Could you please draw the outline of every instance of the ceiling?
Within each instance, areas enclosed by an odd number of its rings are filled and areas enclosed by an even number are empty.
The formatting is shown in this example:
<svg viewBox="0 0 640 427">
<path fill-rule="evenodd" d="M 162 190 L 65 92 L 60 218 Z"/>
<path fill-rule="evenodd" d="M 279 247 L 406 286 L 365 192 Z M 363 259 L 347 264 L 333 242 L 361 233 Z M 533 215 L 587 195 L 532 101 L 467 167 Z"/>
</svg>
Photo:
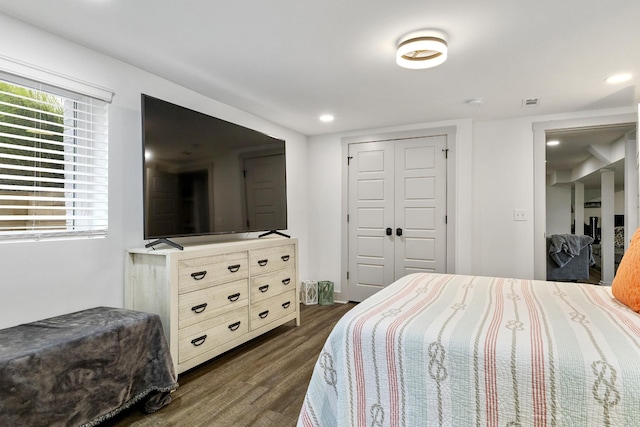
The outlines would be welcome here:
<svg viewBox="0 0 640 427">
<path fill-rule="evenodd" d="M 0 12 L 34 25 L 131 64 L 210 97 L 306 135 L 312 135 L 463 118 L 483 120 L 637 105 L 640 99 L 637 86 L 640 81 L 640 24 L 640 3 L 636 0 L 548 0 L 526 1 L 502 0 L 452 0 L 447 2 L 427 0 L 397 0 L 393 2 L 354 0 L 293 1 L 279 0 L 261 1 L 75 0 L 0 0 Z M 448 35 L 449 59 L 442 65 L 428 70 L 407 70 L 395 65 L 395 46 L 404 34 L 426 28 L 441 30 Z M 617 85 L 604 84 L 605 77 L 622 72 L 633 73 L 632 81 Z M 325 112 L 335 115 L 333 123 L 322 123 L 317 118 Z M 538 107 L 522 107 L 523 99 L 539 99 Z M 468 99 L 485 98 L 486 104 L 476 107 L 467 104 Z"/>
<path fill-rule="evenodd" d="M 620 191 L 624 189 L 624 149 L 616 151 L 615 143 L 624 148 L 624 142 L 628 139 L 635 139 L 636 123 L 589 128 L 550 131 L 546 133 L 546 141 L 556 140 L 560 142 L 556 146 L 546 146 L 546 170 L 548 176 L 555 172 L 564 172 L 572 177 L 559 185 L 565 185 L 574 181 L 583 182 L 585 190 L 600 190 L 601 182 L 601 170 L 606 169 L 614 172 L 615 186 L 615 191 Z"/>
</svg>

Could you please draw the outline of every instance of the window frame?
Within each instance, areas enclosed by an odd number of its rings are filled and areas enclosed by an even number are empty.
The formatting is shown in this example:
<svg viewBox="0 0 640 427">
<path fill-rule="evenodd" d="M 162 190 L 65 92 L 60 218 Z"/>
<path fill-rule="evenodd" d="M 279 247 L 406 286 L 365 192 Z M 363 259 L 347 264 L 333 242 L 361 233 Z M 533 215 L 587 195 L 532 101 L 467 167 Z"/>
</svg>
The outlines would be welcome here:
<svg viewBox="0 0 640 427">
<path fill-rule="evenodd" d="M 0 81 L 59 97 L 63 100 L 63 120 L 62 143 L 54 142 L 59 148 L 62 160 L 50 160 L 43 163 L 63 164 L 62 180 L 56 179 L 64 186 L 58 187 L 55 191 L 63 194 L 64 208 L 56 207 L 59 211 L 64 210 L 64 229 L 60 228 L 60 219 L 56 219 L 57 227 L 31 229 L 26 225 L 23 230 L 10 230 L 0 229 L 0 242 L 25 241 L 35 241 L 55 239 L 70 239 L 90 237 L 105 237 L 108 231 L 109 173 L 108 153 L 109 149 L 108 126 L 109 104 L 113 95 L 112 91 L 101 92 L 102 88 L 98 88 L 99 97 L 95 97 L 95 89 L 89 86 L 88 94 L 68 89 L 69 86 L 78 86 L 79 81 L 68 78 L 66 87 L 55 86 L 43 81 L 5 71 L 6 59 L 0 56 Z M 35 182 L 45 182 L 39 176 L 33 179 L 33 188 L 39 191 L 45 186 L 39 187 Z M 50 80 L 64 80 L 64 76 L 49 73 Z M 80 193 L 89 195 L 81 207 L 78 197 Z M 94 116 L 92 108 L 103 109 L 103 113 Z M 32 68 L 38 75 L 47 74 L 40 68 Z M 7 164 L 0 164 L 0 169 Z M 34 153 L 38 150 L 28 149 Z M 4 221 L 0 219 L 0 227 Z M 94 123 L 94 117 L 99 121 Z"/>
</svg>

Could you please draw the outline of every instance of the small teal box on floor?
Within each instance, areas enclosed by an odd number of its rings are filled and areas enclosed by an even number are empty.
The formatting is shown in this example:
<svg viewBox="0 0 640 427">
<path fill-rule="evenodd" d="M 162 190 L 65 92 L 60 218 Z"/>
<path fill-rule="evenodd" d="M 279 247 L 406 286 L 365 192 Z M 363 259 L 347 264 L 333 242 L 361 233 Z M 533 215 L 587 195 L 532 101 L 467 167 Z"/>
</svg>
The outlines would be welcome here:
<svg viewBox="0 0 640 427">
<path fill-rule="evenodd" d="M 318 281 L 318 301 L 320 305 L 332 305 L 334 302 L 334 285 L 332 281 Z"/>
</svg>

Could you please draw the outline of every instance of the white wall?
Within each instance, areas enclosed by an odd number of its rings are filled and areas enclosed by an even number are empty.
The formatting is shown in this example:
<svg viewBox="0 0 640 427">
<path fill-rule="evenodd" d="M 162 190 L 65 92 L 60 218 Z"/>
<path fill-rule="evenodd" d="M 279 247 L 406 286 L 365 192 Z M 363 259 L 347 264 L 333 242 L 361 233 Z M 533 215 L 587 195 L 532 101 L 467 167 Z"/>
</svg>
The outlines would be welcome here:
<svg viewBox="0 0 640 427">
<path fill-rule="evenodd" d="M 546 203 L 547 221 L 546 232 L 547 236 L 555 234 L 571 234 L 572 214 L 571 215 L 572 197 L 572 190 L 570 186 L 566 185 L 557 185 L 555 186 L 547 186 L 546 190 L 547 194 Z M 575 234 L 583 234 L 578 228 Z"/>
<path fill-rule="evenodd" d="M 473 224 L 472 245 L 474 257 L 472 264 L 473 274 L 492 276 L 533 278 L 533 136 L 530 118 L 513 119 L 478 122 L 474 122 L 473 141 L 474 148 L 473 165 Z M 527 221 L 514 221 L 514 209 L 524 210 Z"/>
<path fill-rule="evenodd" d="M 306 279 L 335 281 L 337 291 L 342 289 L 341 264 L 345 255 L 345 248 L 338 248 L 336 243 L 341 236 L 344 219 L 342 213 L 342 171 L 343 165 L 342 138 L 355 136 L 453 125 L 457 127 L 456 167 L 455 268 L 455 273 L 532 279 L 534 275 L 534 151 L 533 124 L 546 121 L 606 116 L 634 112 L 635 108 L 618 109 L 474 122 L 465 120 L 442 123 L 426 123 L 389 129 L 372 129 L 358 132 L 309 137 L 309 183 L 310 189 L 309 241 L 310 269 Z M 526 211 L 527 221 L 514 221 L 514 209 Z"/>
<path fill-rule="evenodd" d="M 286 139 L 289 212 L 289 232 L 300 239 L 300 251 L 299 255 L 301 276 L 306 276 L 308 268 L 307 255 L 307 142 L 304 136 L 203 96 L 146 72 L 9 18 L 0 14 L 0 38 L 4 40 L 0 54 L 37 66 L 114 90 L 116 94 L 110 108 L 109 232 L 107 237 L 103 239 L 0 244 L 0 328 L 47 317 L 101 305 L 121 307 L 123 303 L 124 256 L 126 248 L 143 246 L 143 230 L 142 163 L 140 94 L 144 93 Z M 235 237 L 246 238 L 245 234 Z"/>
<path fill-rule="evenodd" d="M 546 188 L 543 172 L 543 182 L 534 183 L 534 173 L 539 170 L 538 160 L 544 172 L 544 158 L 535 160 L 534 151 L 544 153 L 544 140 L 541 146 L 534 146 L 534 125 L 540 123 L 585 120 L 591 122 L 606 121 L 606 117 L 636 112 L 637 107 L 633 107 L 568 113 L 479 122 L 475 122 L 473 128 L 473 230 L 472 241 L 474 258 L 472 264 L 473 273 L 481 275 L 525 278 L 532 279 L 535 271 L 534 252 L 534 223 L 537 219 L 534 215 L 534 201 L 537 188 Z M 524 209 L 527 213 L 527 222 L 513 221 L 513 209 Z M 546 259 L 542 244 L 542 253 L 537 255 L 538 259 Z"/>
</svg>

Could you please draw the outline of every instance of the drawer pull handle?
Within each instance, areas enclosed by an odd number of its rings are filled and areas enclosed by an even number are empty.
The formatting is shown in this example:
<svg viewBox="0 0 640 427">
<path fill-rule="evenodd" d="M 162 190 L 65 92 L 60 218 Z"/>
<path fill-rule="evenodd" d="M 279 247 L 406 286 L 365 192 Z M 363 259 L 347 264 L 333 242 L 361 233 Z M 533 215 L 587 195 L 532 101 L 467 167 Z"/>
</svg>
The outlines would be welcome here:
<svg viewBox="0 0 640 427">
<path fill-rule="evenodd" d="M 264 285 L 258 288 L 260 291 L 260 292 L 264 293 L 268 291 L 269 285 Z"/>
<path fill-rule="evenodd" d="M 259 313 L 259 317 L 262 319 L 266 318 L 268 316 L 269 312 L 269 310 L 266 310 L 266 311 Z"/>
<path fill-rule="evenodd" d="M 282 306 L 284 309 L 288 309 L 291 304 L 291 303 L 292 302 L 288 301 L 284 303 L 283 302 Z"/>
<path fill-rule="evenodd" d="M 268 261 L 268 259 L 261 259 L 263 260 L 258 260 L 258 265 L 262 267 L 267 265 Z"/>
<path fill-rule="evenodd" d="M 229 325 L 228 327 L 231 331 L 235 331 L 236 330 L 240 327 L 241 323 L 240 321 L 234 323 Z"/>
<path fill-rule="evenodd" d="M 233 273 L 237 272 L 240 269 L 241 265 L 239 264 L 235 264 L 237 265 L 232 265 L 227 267 L 229 271 Z"/>
<path fill-rule="evenodd" d="M 202 313 L 206 308 L 208 304 L 207 303 L 203 303 L 203 304 L 198 305 L 191 308 L 191 310 L 195 313 Z"/>
<path fill-rule="evenodd" d="M 282 280 L 283 285 L 285 285 L 285 286 L 289 284 L 291 281 L 290 277 Z"/>
<path fill-rule="evenodd" d="M 290 259 L 290 255 L 284 255 L 282 256 L 281 257 L 282 261 L 286 262 L 287 261 Z"/>
<path fill-rule="evenodd" d="M 191 274 L 191 277 L 195 280 L 201 280 L 206 276 L 207 272 L 206 269 L 205 271 L 195 272 Z"/>
<path fill-rule="evenodd" d="M 234 293 L 236 294 L 229 295 L 228 298 L 231 302 L 234 302 L 238 300 L 241 294 L 239 293 Z"/>
<path fill-rule="evenodd" d="M 207 335 L 204 335 L 202 336 L 194 339 L 190 341 L 194 346 L 198 346 L 203 345 L 207 337 Z"/>
</svg>

